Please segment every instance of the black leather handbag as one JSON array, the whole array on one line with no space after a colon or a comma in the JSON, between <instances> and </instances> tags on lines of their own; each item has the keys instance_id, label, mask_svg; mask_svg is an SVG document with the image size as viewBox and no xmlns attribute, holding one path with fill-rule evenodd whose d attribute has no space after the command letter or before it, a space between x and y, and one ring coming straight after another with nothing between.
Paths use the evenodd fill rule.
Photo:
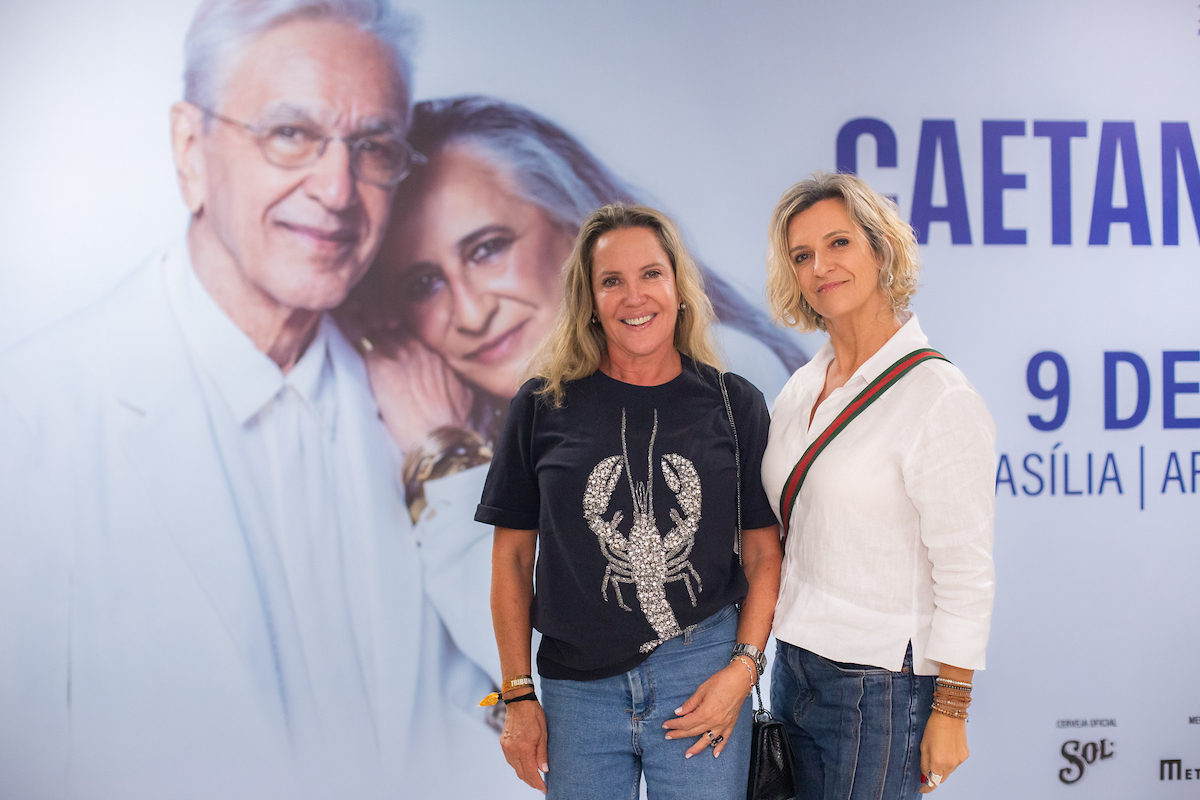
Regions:
<instances>
[{"instance_id":1,"label":"black leather handbag","mask_svg":"<svg viewBox=\"0 0 1200 800\"><path fill-rule=\"evenodd\" d=\"M756 682L755 689L758 701L758 709L754 712L747 793L747 800L795 800L795 787L793 754L783 723L775 719L763 705L760 691Z\"/></svg>"}]
</instances>

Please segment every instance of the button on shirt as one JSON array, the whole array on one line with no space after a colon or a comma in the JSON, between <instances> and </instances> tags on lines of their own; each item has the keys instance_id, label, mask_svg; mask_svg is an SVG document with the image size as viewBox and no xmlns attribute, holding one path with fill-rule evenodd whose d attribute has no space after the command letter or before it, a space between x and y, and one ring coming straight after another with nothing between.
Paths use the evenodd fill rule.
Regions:
<instances>
[{"instance_id":1,"label":"button on shirt","mask_svg":"<svg viewBox=\"0 0 1200 800\"><path fill-rule=\"evenodd\" d=\"M793 508L773 631L777 638L836 661L873 665L898 672L911 641L917 674L937 674L938 662L969 669L984 668L994 589L992 550L994 510L994 425L981 397L956 367L941 360L922 362L852 421L815 460ZM914 314L904 312L901 329L842 386L832 392L809 419L835 354L829 342L791 378L775 403L762 470L764 487L777 515L784 482L807 447L866 386L906 353L929 345Z\"/></svg>"}]
</instances>

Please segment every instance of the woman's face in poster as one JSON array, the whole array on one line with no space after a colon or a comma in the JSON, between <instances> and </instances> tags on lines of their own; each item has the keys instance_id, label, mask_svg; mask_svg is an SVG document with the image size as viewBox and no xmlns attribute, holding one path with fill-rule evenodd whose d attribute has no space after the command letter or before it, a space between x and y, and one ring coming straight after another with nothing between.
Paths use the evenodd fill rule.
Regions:
<instances>
[{"instance_id":1,"label":"woman's face in poster","mask_svg":"<svg viewBox=\"0 0 1200 800\"><path fill-rule=\"evenodd\" d=\"M528 361L552 323L563 295L558 273L572 246L572 236L551 221L542 209L517 197L511 178L463 144L441 150L415 180L403 187L379 258L404 326L466 381L500 397L513 397Z\"/></svg>"}]
</instances>

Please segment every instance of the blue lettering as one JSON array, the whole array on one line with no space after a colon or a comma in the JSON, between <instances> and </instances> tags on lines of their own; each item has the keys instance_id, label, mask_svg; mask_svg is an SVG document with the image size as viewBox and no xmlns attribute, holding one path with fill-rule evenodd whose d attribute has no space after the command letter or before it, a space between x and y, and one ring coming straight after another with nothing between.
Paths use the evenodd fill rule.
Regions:
<instances>
[{"instance_id":1,"label":"blue lettering","mask_svg":"<svg viewBox=\"0 0 1200 800\"><path fill-rule=\"evenodd\" d=\"M1089 239L1090 245L1108 245L1111 224L1126 223L1130 225L1131 239L1133 245L1150 245L1151 241L1148 216L1137 147L1134 122L1104 122L1102 126L1098 166ZM1123 207L1113 207L1113 197L1118 146L1122 163L1127 205Z\"/></svg>"},{"instance_id":2,"label":"blue lettering","mask_svg":"<svg viewBox=\"0 0 1200 800\"><path fill-rule=\"evenodd\" d=\"M1008 458L1006 454L1001 454L997 470L996 479L996 494L1000 484L1005 483L1009 485L1013 496L1017 495L1015 484ZM1006 478L1001 476L1007 474Z\"/></svg>"},{"instance_id":3,"label":"blue lettering","mask_svg":"<svg viewBox=\"0 0 1200 800\"><path fill-rule=\"evenodd\" d=\"M1150 395L1150 382L1148 368L1144 361L1134 352L1104 352L1104 379L1105 429L1126 429L1136 427L1144 420L1149 409ZM1122 362L1132 365L1136 373L1138 390L1135 410L1128 418L1122 419L1118 417L1117 397L1117 365Z\"/></svg>"},{"instance_id":4,"label":"blue lettering","mask_svg":"<svg viewBox=\"0 0 1200 800\"><path fill-rule=\"evenodd\" d=\"M1200 417L1176 417L1175 395L1189 393L1200 393L1200 382L1176 382L1175 377L1175 367L1178 362L1200 361L1200 351L1163 351L1163 427L1167 429L1192 428L1200 428Z\"/></svg>"},{"instance_id":5,"label":"blue lettering","mask_svg":"<svg viewBox=\"0 0 1200 800\"><path fill-rule=\"evenodd\" d=\"M1041 475L1029 466L1030 459L1036 458L1039 464L1043 463L1042 457L1036 453L1028 453L1023 460L1023 467L1028 474L1037 479L1038 482L1036 491L1032 491L1024 483L1021 488L1026 495L1033 496L1040 495L1044 489L1045 485L1044 481Z\"/></svg>"},{"instance_id":6,"label":"blue lettering","mask_svg":"<svg viewBox=\"0 0 1200 800\"><path fill-rule=\"evenodd\" d=\"M1056 455L1053 451L1058 447L1061 446L1061 441L1052 447L1050 455L1050 495L1056 495Z\"/></svg>"},{"instance_id":7,"label":"blue lettering","mask_svg":"<svg viewBox=\"0 0 1200 800\"><path fill-rule=\"evenodd\" d=\"M1078 490L1072 491L1069 487L1069 454L1064 452L1063 455L1063 475L1064 479L1063 483L1064 489L1064 495L1081 495L1084 490Z\"/></svg>"},{"instance_id":8,"label":"blue lettering","mask_svg":"<svg viewBox=\"0 0 1200 800\"><path fill-rule=\"evenodd\" d=\"M1181 467L1175 452L1171 452L1167 464L1163 482L1160 494L1165 494L1167 485L1171 481L1177 481L1182 494L1186 494L1187 490L1183 478ZM1174 467L1174 474L1172 474L1172 464Z\"/></svg>"},{"instance_id":9,"label":"blue lettering","mask_svg":"<svg viewBox=\"0 0 1200 800\"><path fill-rule=\"evenodd\" d=\"M897 164L897 141L893 129L885 122L879 119L863 117L852 120L844 124L838 134L836 142L836 163L838 172L857 173L857 140L864 135L870 135L876 142L876 167L885 168L895 168Z\"/></svg>"},{"instance_id":10,"label":"blue lettering","mask_svg":"<svg viewBox=\"0 0 1200 800\"><path fill-rule=\"evenodd\" d=\"M939 220L949 223L952 244L971 244L971 238L964 182L954 120L923 120L919 146L910 223L916 232L918 243L928 244L929 224ZM934 177L939 143L941 154L947 201L947 206L933 206Z\"/></svg>"},{"instance_id":11,"label":"blue lettering","mask_svg":"<svg viewBox=\"0 0 1200 800\"><path fill-rule=\"evenodd\" d=\"M1191 491L1194 495L1196 491L1197 476L1200 474L1200 451L1191 451Z\"/></svg>"},{"instance_id":12,"label":"blue lettering","mask_svg":"<svg viewBox=\"0 0 1200 800\"><path fill-rule=\"evenodd\" d=\"M1163 236L1163 245L1179 245L1179 228L1178 165L1182 170L1195 224L1200 236L1200 169L1187 122L1163 122L1161 126L1162 152Z\"/></svg>"},{"instance_id":13,"label":"blue lettering","mask_svg":"<svg viewBox=\"0 0 1200 800\"><path fill-rule=\"evenodd\" d=\"M1052 232L1052 245L1068 245L1072 244L1071 217L1071 173L1070 142L1072 138L1087 137L1087 125L1086 121L1033 121L1033 133L1034 137L1048 137L1050 141Z\"/></svg>"},{"instance_id":14,"label":"blue lettering","mask_svg":"<svg viewBox=\"0 0 1200 800\"><path fill-rule=\"evenodd\" d=\"M1035 429L1045 431L1057 430L1065 421L1069 409L1070 387L1069 371L1063 355L1054 351L1043 351L1034 355L1029 361L1026 374L1027 388L1034 397L1040 400L1056 399L1056 406L1054 416L1048 420L1038 415L1028 415L1029 422ZM1056 379L1051 387L1044 387L1040 380L1041 366L1047 362L1054 364Z\"/></svg>"},{"instance_id":15,"label":"blue lettering","mask_svg":"<svg viewBox=\"0 0 1200 800\"><path fill-rule=\"evenodd\" d=\"M1026 244L1026 229L1008 229L1004 228L1003 193L1005 189L1026 189L1026 175L1021 173L1004 173L1003 168L1003 139L1007 136L1025 136L1025 122L1021 120L983 120L982 125L983 186L983 244Z\"/></svg>"},{"instance_id":16,"label":"blue lettering","mask_svg":"<svg viewBox=\"0 0 1200 800\"><path fill-rule=\"evenodd\" d=\"M1106 483L1111 481L1116 483L1118 494L1123 494L1123 491L1117 468L1117 464L1113 453L1109 452L1106 457L1097 494L1102 494ZM1109 474L1109 468L1110 464L1112 468L1112 474L1110 478Z\"/></svg>"}]
</instances>

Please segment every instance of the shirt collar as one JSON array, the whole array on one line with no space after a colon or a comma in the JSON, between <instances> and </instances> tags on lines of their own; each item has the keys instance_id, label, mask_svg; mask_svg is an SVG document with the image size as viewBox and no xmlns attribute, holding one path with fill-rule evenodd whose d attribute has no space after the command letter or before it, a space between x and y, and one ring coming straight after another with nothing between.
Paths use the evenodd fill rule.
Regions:
<instances>
[{"instance_id":1,"label":"shirt collar","mask_svg":"<svg viewBox=\"0 0 1200 800\"><path fill-rule=\"evenodd\" d=\"M861 390L903 356L914 350L928 346L928 340L920 328L916 314L911 311L903 311L897 314L902 326L877 352L865 361L847 381L845 386ZM802 380L802 388L814 397L819 396L824 386L828 367L835 355L831 342L827 341L806 365L806 372Z\"/></svg>"},{"instance_id":2,"label":"shirt collar","mask_svg":"<svg viewBox=\"0 0 1200 800\"><path fill-rule=\"evenodd\" d=\"M168 287L176 315L199 364L228 405L239 425L244 425L260 412L287 386L292 386L328 428L332 426L335 412L332 387L334 373L328 351L332 324L327 315L322 315L315 338L286 376L276 363L258 349L251 340L218 305L196 276L185 245L180 245L172 254L173 265L168 270Z\"/></svg>"},{"instance_id":3,"label":"shirt collar","mask_svg":"<svg viewBox=\"0 0 1200 800\"><path fill-rule=\"evenodd\" d=\"M332 429L336 407L333 388L334 373L329 344L335 324L323 313L313 340L297 362L283 379L284 385L293 387L304 401L316 414L328 431Z\"/></svg>"},{"instance_id":4,"label":"shirt collar","mask_svg":"<svg viewBox=\"0 0 1200 800\"><path fill-rule=\"evenodd\" d=\"M900 329L872 356L865 361L847 382L847 386L864 387L880 375L895 362L908 353L928 346L928 339L921 330L915 312L903 311L897 315L902 324Z\"/></svg>"}]
</instances>

